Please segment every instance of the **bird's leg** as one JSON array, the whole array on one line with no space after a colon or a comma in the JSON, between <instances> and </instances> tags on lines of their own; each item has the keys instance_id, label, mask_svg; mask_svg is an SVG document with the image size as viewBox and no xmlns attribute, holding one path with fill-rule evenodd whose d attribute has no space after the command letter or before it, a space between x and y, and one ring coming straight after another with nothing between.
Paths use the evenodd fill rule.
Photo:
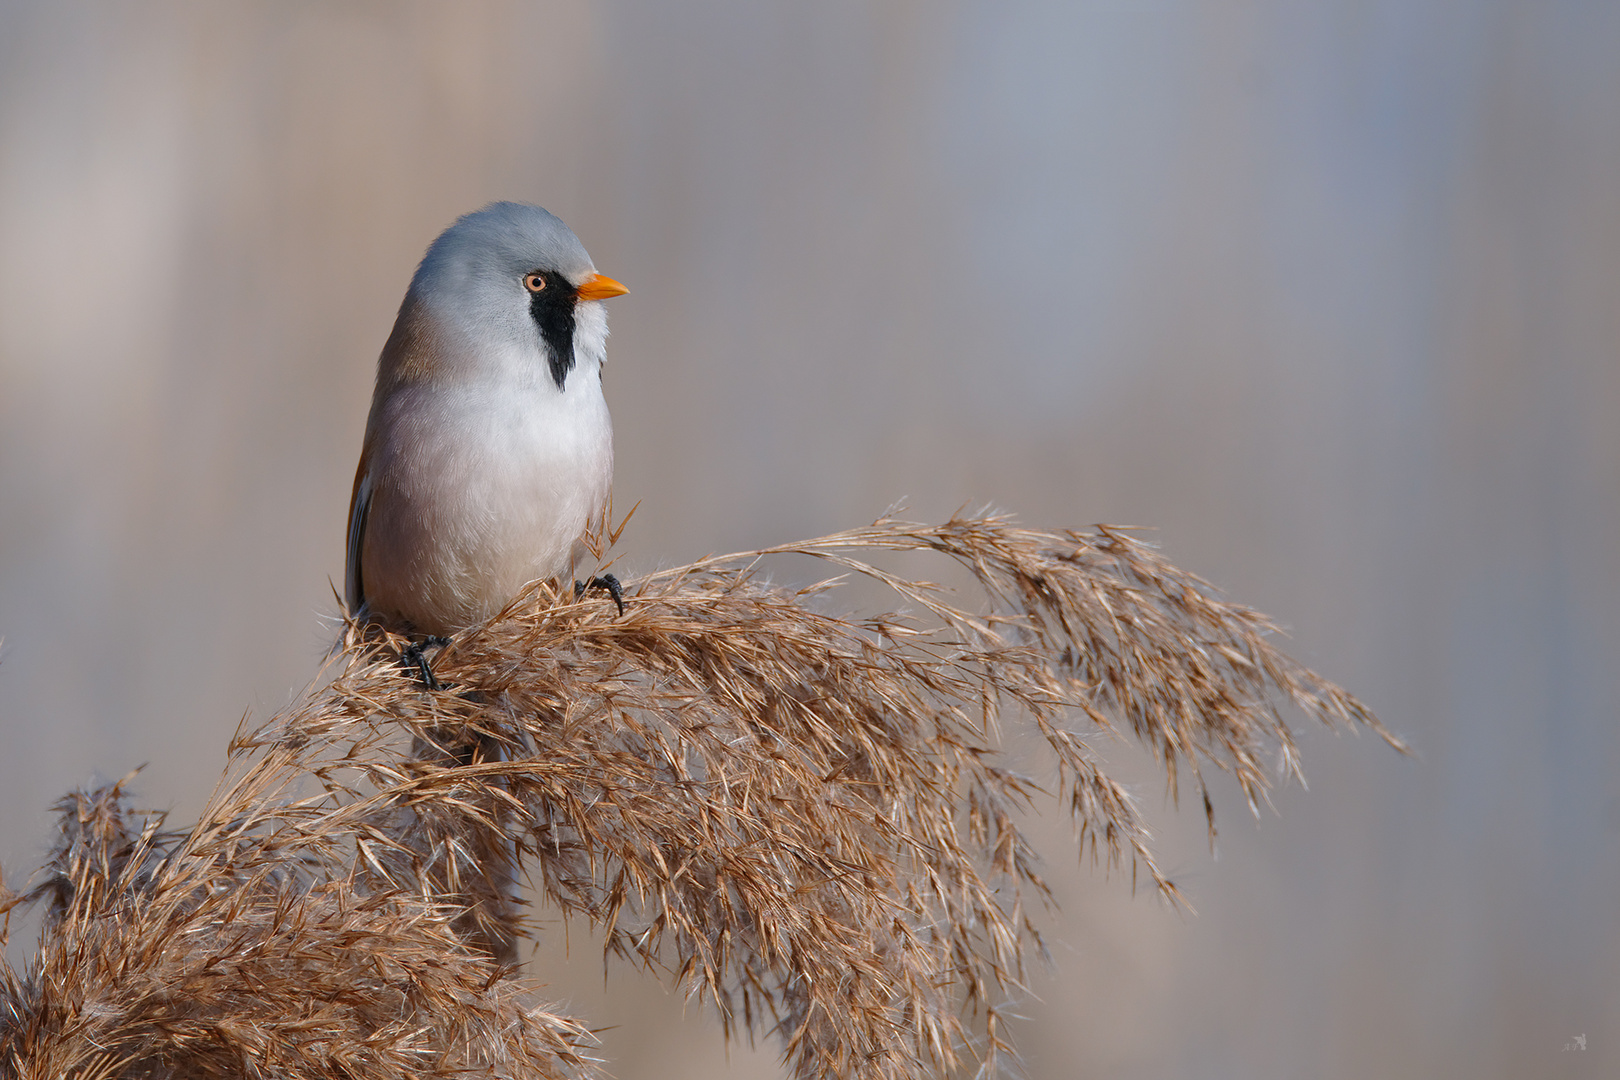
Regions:
<instances>
[{"instance_id":1,"label":"bird's leg","mask_svg":"<svg viewBox=\"0 0 1620 1080\"><path fill-rule=\"evenodd\" d=\"M443 648L449 644L449 638L435 635L409 645L403 652L401 658L405 666L415 668L425 687L430 690L441 690L443 686L433 673L426 656L426 650L430 648Z\"/></svg>"},{"instance_id":2,"label":"bird's leg","mask_svg":"<svg viewBox=\"0 0 1620 1080\"><path fill-rule=\"evenodd\" d=\"M600 588L606 590L612 598L617 608L618 614L622 616L625 611L622 586L616 576L610 573L590 578L587 582L575 582L574 590L576 599L580 598L588 588Z\"/></svg>"}]
</instances>

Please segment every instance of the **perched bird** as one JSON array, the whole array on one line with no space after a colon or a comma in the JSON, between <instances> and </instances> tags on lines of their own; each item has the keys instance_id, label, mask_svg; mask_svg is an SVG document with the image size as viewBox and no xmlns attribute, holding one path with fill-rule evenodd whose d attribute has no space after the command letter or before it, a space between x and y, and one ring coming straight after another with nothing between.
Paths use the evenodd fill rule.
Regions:
<instances>
[{"instance_id":1,"label":"perched bird","mask_svg":"<svg viewBox=\"0 0 1620 1080\"><path fill-rule=\"evenodd\" d=\"M597 271L580 241L560 220L540 207L503 201L461 217L432 243L416 271L379 359L376 385L350 504L345 599L352 614L380 619L406 631L436 637L491 617L532 580L555 578L571 581L586 530L599 519L608 498L613 466L611 422L601 386L607 328L603 300L629 291ZM617 581L602 577L591 582L610 588L619 603Z\"/></svg>"}]
</instances>

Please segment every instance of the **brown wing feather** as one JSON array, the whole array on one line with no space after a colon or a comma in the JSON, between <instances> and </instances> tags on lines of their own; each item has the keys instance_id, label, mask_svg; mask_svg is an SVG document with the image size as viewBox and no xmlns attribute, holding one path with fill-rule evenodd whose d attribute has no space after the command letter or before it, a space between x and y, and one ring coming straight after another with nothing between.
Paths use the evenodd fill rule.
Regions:
<instances>
[{"instance_id":1,"label":"brown wing feather","mask_svg":"<svg viewBox=\"0 0 1620 1080\"><path fill-rule=\"evenodd\" d=\"M377 383L361 456L356 472L350 505L345 580L346 603L351 613L359 614L367 600L362 571L362 557L372 493L369 465L380 409L387 397L402 386L432 378L439 360L439 344L424 310L415 297L408 292L401 305L395 323L379 357Z\"/></svg>"}]
</instances>

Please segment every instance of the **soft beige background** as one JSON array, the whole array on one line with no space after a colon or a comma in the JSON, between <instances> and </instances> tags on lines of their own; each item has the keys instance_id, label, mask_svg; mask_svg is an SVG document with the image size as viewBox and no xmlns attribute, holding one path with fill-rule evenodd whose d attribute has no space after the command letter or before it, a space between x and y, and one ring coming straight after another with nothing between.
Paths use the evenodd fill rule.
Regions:
<instances>
[{"instance_id":1,"label":"soft beige background","mask_svg":"<svg viewBox=\"0 0 1620 1080\"><path fill-rule=\"evenodd\" d=\"M455 215L497 197L537 201L560 214L632 295L613 304L608 392L618 431L618 503L643 502L626 542L628 569L861 524L904 495L922 517L989 500L1043 525L1152 524L1171 557L1291 625L1299 655L1365 696L1420 752L1411 762L1366 739L1304 738L1311 791L1285 790L1257 824L1224 786L1219 860L1206 853L1200 823L1142 788L1197 918L1070 867L1064 823L1040 824L1066 913L1051 925L1056 967L1035 979L1020 1035L1034 1077L1496 1077L1613 1075L1620 1060L1620 739L1620 5L1576 2L907 2L78 4L0 1L0 864L25 873L49 841L48 804L68 787L150 763L136 786L146 804L195 811L243 709L264 718L304 684L329 640L349 489L377 351L421 249ZM548 948L534 969L604 1033L611 1067L623 1079L774 1075L774 1049L725 1051L709 1018L636 976L603 983L585 934L576 927L570 958ZM1146 780L1138 758L1116 747L1107 756Z\"/></svg>"}]
</instances>

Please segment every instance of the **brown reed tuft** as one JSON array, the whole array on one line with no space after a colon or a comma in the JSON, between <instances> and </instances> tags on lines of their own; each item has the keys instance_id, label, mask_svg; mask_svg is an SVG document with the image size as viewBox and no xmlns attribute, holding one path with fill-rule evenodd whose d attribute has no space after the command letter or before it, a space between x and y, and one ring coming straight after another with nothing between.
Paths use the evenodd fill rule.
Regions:
<instances>
[{"instance_id":1,"label":"brown reed tuft","mask_svg":"<svg viewBox=\"0 0 1620 1080\"><path fill-rule=\"evenodd\" d=\"M946 1075L973 1061L989 1076L1010 1054L999 1012L1018 993L1037 931L1027 905L1047 899L1018 816L1034 799L1055 795L1075 818L1083 854L1142 872L1174 903L1179 895L1153 861L1146 828L1129 794L1101 770L1082 733L1127 732L1152 750L1173 787L1188 774L1212 817L1203 768L1232 772L1253 806L1270 784L1262 757L1279 750L1284 775L1298 773L1296 745L1274 702L1285 698L1327 725L1370 728L1401 747L1362 704L1278 652L1265 617L1227 602L1120 529L1044 534L995 516L958 517L936 528L886 518L867 528L653 573L629 584L627 613L538 584L488 624L458 635L432 659L441 688L430 691L398 661L404 638L350 623L324 681L292 708L232 741L228 772L196 825L179 832L126 811L117 785L66 799L58 851L27 899L46 905L41 945L27 973L0 978L0 1075L22 1077L580 1077L593 1074L589 1036L577 1023L535 1007L509 961L523 929L513 882L526 873L545 903L604 928L608 953L671 976L715 1006L729 1036L774 1031L797 1078L896 1078ZM907 612L842 618L819 611L832 582L795 590L762 579L761 559L806 554L892 589ZM872 560L907 550L943 554L970 572L982 596L970 608L942 588L900 577ZM1029 723L1050 756L1050 777L1023 777L1003 760L1001 729Z\"/></svg>"}]
</instances>

